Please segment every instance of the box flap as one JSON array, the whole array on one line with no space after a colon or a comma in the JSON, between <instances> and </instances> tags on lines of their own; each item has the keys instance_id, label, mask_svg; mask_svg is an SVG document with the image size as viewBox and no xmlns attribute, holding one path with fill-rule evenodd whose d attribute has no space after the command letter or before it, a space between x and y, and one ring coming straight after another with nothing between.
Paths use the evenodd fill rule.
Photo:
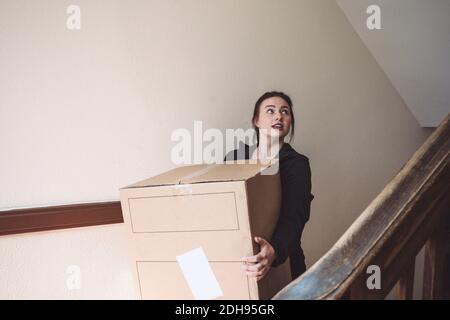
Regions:
<instances>
[{"instance_id":1,"label":"box flap","mask_svg":"<svg viewBox=\"0 0 450 320\"><path fill-rule=\"evenodd\" d=\"M126 188L130 188L154 186L169 185L198 183L211 182L234 181L239 181L246 180L256 175L270 166L269 165L260 163L245 164L237 162L222 164L207 164L183 166L176 168L156 176L146 179L125 187Z\"/></svg>"}]
</instances>

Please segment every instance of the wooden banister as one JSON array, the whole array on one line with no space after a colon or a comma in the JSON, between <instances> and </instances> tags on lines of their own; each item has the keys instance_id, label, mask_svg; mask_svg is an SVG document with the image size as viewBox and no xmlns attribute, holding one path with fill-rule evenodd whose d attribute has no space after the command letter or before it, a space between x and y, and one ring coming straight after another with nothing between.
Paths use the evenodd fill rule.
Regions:
<instances>
[{"instance_id":1,"label":"wooden banister","mask_svg":"<svg viewBox=\"0 0 450 320\"><path fill-rule=\"evenodd\" d=\"M306 272L279 292L273 299L384 299L395 286L394 293L398 299L411 299L413 290L415 257L426 243L424 286L424 299L435 299L446 298L449 288L449 278L446 272L450 272L449 252L450 244L450 158L450 114L439 126L401 169L391 181L356 220L331 249ZM367 282L372 273L367 273L370 266L379 267L382 287L369 289Z\"/></svg>"}]
</instances>

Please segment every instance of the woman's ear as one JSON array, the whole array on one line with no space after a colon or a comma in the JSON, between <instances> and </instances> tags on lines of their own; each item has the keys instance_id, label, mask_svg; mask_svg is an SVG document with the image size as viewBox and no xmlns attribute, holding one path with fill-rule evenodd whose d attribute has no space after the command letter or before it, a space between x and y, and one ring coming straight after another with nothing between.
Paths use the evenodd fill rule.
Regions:
<instances>
[{"instance_id":1,"label":"woman's ear","mask_svg":"<svg viewBox=\"0 0 450 320\"><path fill-rule=\"evenodd\" d=\"M253 121L252 122L254 127L258 127L259 129L258 120L259 119L255 118L251 120Z\"/></svg>"}]
</instances>

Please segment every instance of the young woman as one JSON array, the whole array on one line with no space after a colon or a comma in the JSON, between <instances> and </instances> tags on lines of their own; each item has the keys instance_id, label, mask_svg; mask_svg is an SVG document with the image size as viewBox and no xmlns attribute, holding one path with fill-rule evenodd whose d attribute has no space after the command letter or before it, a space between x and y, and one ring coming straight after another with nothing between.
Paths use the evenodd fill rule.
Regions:
<instances>
[{"instance_id":1,"label":"young woman","mask_svg":"<svg viewBox=\"0 0 450 320\"><path fill-rule=\"evenodd\" d=\"M264 239L258 236L254 239L260 246L260 252L256 255L242 258L243 268L249 276L254 277L258 280L262 279L270 269L284 263L288 256L290 260L292 278L295 279L306 270L305 259L301 245L301 237L304 227L310 216L310 204L314 197L311 193L311 172L308 158L296 152L284 139L290 131L290 142L295 132L294 126L295 122L291 100L289 96L281 92L267 92L260 97L255 104L252 121L257 137L257 144L252 146L242 144L238 149L227 154L225 160L257 159L266 160L277 156L279 161L279 168L282 190L282 201L279 219L271 239Z\"/></svg>"}]
</instances>

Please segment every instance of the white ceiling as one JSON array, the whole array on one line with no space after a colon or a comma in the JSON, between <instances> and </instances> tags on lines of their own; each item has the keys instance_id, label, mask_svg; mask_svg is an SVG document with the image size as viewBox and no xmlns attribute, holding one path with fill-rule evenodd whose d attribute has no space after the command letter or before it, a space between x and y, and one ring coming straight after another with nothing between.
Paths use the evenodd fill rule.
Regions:
<instances>
[{"instance_id":1,"label":"white ceiling","mask_svg":"<svg viewBox=\"0 0 450 320\"><path fill-rule=\"evenodd\" d=\"M450 111L450 0L336 0L355 30L386 74L409 108L422 127L436 127ZM367 7L374 4L381 8L381 30L369 30L366 25L366 21L369 16L366 12Z\"/></svg>"}]
</instances>

